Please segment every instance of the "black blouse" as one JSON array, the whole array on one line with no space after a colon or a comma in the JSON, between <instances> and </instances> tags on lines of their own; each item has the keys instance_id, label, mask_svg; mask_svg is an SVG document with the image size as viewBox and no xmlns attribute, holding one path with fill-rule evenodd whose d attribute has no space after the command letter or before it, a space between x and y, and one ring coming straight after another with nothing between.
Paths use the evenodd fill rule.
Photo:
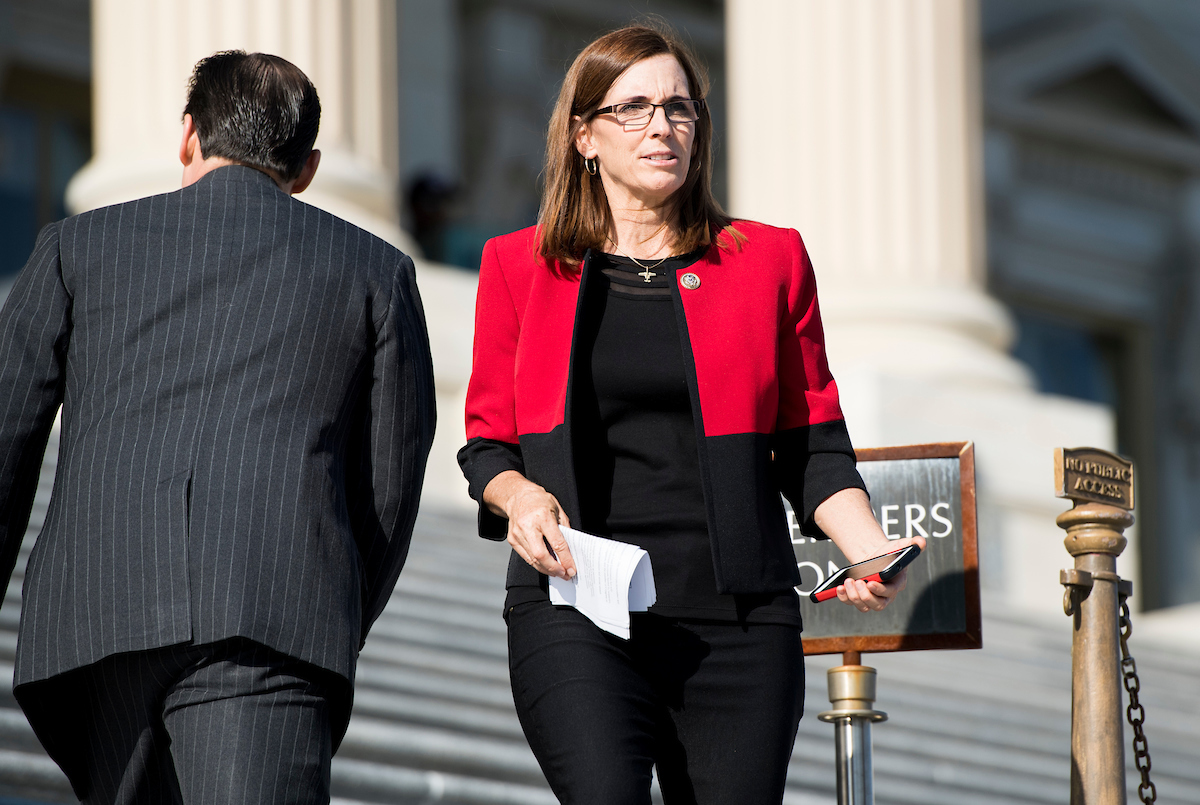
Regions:
<instances>
[{"instance_id":1,"label":"black blouse","mask_svg":"<svg viewBox=\"0 0 1200 805\"><path fill-rule=\"evenodd\" d=\"M699 260L703 251L661 261L633 261L622 256L593 253L580 321L574 417L576 466L581 522L574 525L584 531L638 545L650 554L658 597L650 612L677 618L800 624L797 594L791 588L767 595L718 595L701 483L696 430L685 373L683 353L670 288L677 271ZM507 605L548 597L544 588L510 588Z\"/></svg>"}]
</instances>

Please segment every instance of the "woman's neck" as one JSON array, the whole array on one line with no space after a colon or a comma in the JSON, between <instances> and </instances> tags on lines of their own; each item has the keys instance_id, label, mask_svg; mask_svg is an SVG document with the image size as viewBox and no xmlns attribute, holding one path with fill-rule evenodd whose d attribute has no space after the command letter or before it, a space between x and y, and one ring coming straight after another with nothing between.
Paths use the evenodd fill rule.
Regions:
<instances>
[{"instance_id":1,"label":"woman's neck","mask_svg":"<svg viewBox=\"0 0 1200 805\"><path fill-rule=\"evenodd\" d=\"M639 259L656 259L671 256L677 235L676 228L668 222L663 209L653 209L625 210L612 210L613 226L609 234L609 246L617 252Z\"/></svg>"}]
</instances>

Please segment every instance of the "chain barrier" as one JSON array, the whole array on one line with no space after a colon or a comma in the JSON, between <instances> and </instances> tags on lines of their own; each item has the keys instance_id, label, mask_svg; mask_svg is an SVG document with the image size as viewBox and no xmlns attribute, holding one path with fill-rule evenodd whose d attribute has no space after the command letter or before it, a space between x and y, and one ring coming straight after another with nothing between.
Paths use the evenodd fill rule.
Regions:
<instances>
[{"instance_id":1,"label":"chain barrier","mask_svg":"<svg viewBox=\"0 0 1200 805\"><path fill-rule=\"evenodd\" d=\"M1146 805L1156 802L1157 795L1156 788L1150 779L1151 761L1147 740L1143 728L1146 713L1139 701L1140 681L1137 673L1136 664L1128 649L1128 639L1132 632L1131 618L1125 595L1120 595L1120 634L1121 664L1124 686L1129 696L1129 704L1126 710L1127 719L1132 728L1135 764L1141 775L1141 782L1138 787L1138 798Z\"/></svg>"}]
</instances>

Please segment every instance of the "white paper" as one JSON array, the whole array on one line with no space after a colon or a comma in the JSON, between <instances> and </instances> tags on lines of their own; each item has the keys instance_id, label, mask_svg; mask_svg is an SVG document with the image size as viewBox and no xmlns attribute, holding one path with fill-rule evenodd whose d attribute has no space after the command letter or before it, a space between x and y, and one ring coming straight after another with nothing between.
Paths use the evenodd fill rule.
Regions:
<instances>
[{"instance_id":1,"label":"white paper","mask_svg":"<svg viewBox=\"0 0 1200 805\"><path fill-rule=\"evenodd\" d=\"M657 600L650 559L646 551L636 546L562 527L561 529L575 563L576 576L569 581L550 576L550 599L552 604L573 606L604 630L624 639L630 639L630 611L645 611Z\"/></svg>"}]
</instances>

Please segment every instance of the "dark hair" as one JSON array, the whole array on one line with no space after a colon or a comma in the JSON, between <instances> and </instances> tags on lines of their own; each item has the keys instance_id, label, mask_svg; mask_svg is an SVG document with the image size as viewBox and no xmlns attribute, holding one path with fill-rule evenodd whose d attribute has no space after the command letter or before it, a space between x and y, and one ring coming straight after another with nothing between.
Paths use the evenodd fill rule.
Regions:
<instances>
[{"instance_id":1,"label":"dark hair","mask_svg":"<svg viewBox=\"0 0 1200 805\"><path fill-rule=\"evenodd\" d=\"M219 156L244 165L274 172L287 182L299 176L316 140L320 117L320 104L315 87L298 67L277 56L233 50L216 53L198 62L189 81L185 115L191 114L199 137L201 152L205 158Z\"/></svg>"},{"instance_id":2,"label":"dark hair","mask_svg":"<svg viewBox=\"0 0 1200 805\"><path fill-rule=\"evenodd\" d=\"M637 24L615 30L593 41L579 54L567 72L549 123L544 171L545 187L539 218L538 252L547 259L578 264L587 248L601 248L612 225L611 210L599 175L589 174L575 145L576 133L598 107L611 86L631 66L646 59L665 54L675 58L685 73L692 98L704 99L710 87L702 64L666 25ZM731 228L730 221L711 192L713 125L707 105L703 106L696 124L694 152L685 181L670 200L678 227L673 247L677 253L686 253L709 244L716 233L723 230L729 235L718 242L740 243L745 237Z\"/></svg>"}]
</instances>

